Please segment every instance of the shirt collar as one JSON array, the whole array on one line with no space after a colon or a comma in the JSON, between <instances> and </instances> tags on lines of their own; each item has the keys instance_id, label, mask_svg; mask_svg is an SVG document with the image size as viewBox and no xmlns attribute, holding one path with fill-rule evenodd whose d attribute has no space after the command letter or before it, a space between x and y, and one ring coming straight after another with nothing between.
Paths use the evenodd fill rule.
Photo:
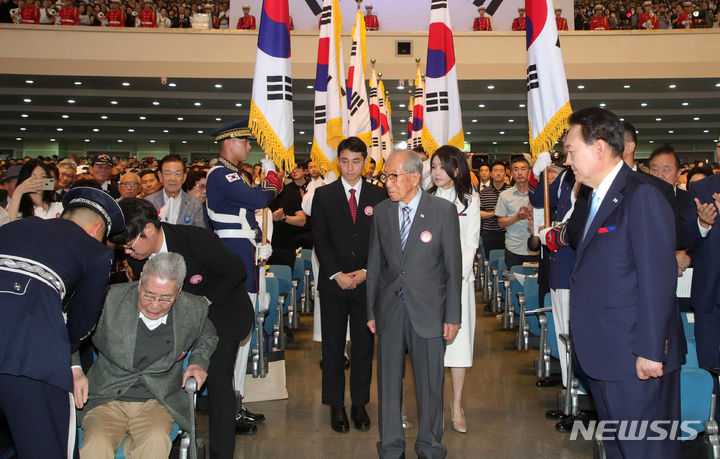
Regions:
<instances>
[{"instance_id":1,"label":"shirt collar","mask_svg":"<svg viewBox=\"0 0 720 459\"><path fill-rule=\"evenodd\" d=\"M149 330L154 330L161 325L165 325L167 323L168 313L157 319L150 319L145 316L140 310L139 312L139 318L142 320Z\"/></svg>"},{"instance_id":2,"label":"shirt collar","mask_svg":"<svg viewBox=\"0 0 720 459\"><path fill-rule=\"evenodd\" d=\"M624 163L621 159L607 176L603 179L598 187L595 191L596 194L602 203L602 200L607 193L615 178L621 169Z\"/></svg>"},{"instance_id":3,"label":"shirt collar","mask_svg":"<svg viewBox=\"0 0 720 459\"><path fill-rule=\"evenodd\" d=\"M164 253L168 253L167 242L164 232L164 231L161 226L160 231L160 233L163 241L160 250L156 253L154 253L149 256L149 260L150 259L159 254Z\"/></svg>"},{"instance_id":4,"label":"shirt collar","mask_svg":"<svg viewBox=\"0 0 720 459\"><path fill-rule=\"evenodd\" d=\"M413 212L417 210L423 191L418 185L418 191L414 198L407 204L400 202L400 208L405 207L410 207Z\"/></svg>"},{"instance_id":5,"label":"shirt collar","mask_svg":"<svg viewBox=\"0 0 720 459\"><path fill-rule=\"evenodd\" d=\"M358 180L356 184L352 187L341 175L341 182L346 193L347 194L349 194L351 189L355 189L357 194L360 192L362 183L362 179Z\"/></svg>"}]
</instances>

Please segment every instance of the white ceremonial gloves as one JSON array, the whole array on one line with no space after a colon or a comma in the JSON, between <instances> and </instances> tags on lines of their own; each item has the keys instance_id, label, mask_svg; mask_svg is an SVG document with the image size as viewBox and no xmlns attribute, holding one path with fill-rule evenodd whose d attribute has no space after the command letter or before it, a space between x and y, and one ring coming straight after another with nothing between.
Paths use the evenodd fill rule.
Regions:
<instances>
[{"instance_id":1,"label":"white ceremonial gloves","mask_svg":"<svg viewBox=\"0 0 720 459\"><path fill-rule=\"evenodd\" d=\"M539 177L546 168L552 164L551 156L549 152L541 152L538 156L532 168L534 176Z\"/></svg>"},{"instance_id":2,"label":"white ceremonial gloves","mask_svg":"<svg viewBox=\"0 0 720 459\"><path fill-rule=\"evenodd\" d=\"M263 173L266 174L271 171L276 173L276 168L274 163L271 159L265 158L260 160L260 165L261 163Z\"/></svg>"},{"instance_id":3,"label":"white ceremonial gloves","mask_svg":"<svg viewBox=\"0 0 720 459\"><path fill-rule=\"evenodd\" d=\"M271 244L262 244L258 246L257 250L259 258L263 260L268 260L272 254L272 248Z\"/></svg>"}]
</instances>

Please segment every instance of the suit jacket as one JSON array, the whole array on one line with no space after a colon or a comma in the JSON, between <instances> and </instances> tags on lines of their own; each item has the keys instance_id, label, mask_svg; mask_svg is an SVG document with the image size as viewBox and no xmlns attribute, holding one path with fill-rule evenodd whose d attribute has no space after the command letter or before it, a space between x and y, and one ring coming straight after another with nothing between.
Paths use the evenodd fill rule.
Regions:
<instances>
[{"instance_id":1,"label":"suit jacket","mask_svg":"<svg viewBox=\"0 0 720 459\"><path fill-rule=\"evenodd\" d=\"M422 338L435 338L443 335L443 323L461 324L461 303L462 261L458 214L455 204L421 191L422 195L411 226L405 250L401 250L398 203L387 199L375 206L375 217L372 222L368 255L367 290L368 320L376 320L376 330L379 335L384 332L386 322L393 308L400 304L396 299L401 291L414 329Z\"/></svg>"},{"instance_id":2,"label":"suit jacket","mask_svg":"<svg viewBox=\"0 0 720 459\"><path fill-rule=\"evenodd\" d=\"M637 378L635 365L637 356L664 363L664 373L675 370L683 363L686 350L682 325L675 299L677 268L675 256L675 228L672 211L667 201L648 178L623 165L604 198L587 233L578 246L575 264L571 277L570 312L570 329L577 357L584 371L592 378L606 380L619 380Z\"/></svg>"},{"instance_id":3,"label":"suit jacket","mask_svg":"<svg viewBox=\"0 0 720 459\"><path fill-rule=\"evenodd\" d=\"M168 251L181 254L184 258L187 269L183 290L194 295L207 297L212 303L209 310L209 316L221 336L239 340L245 338L252 328L254 317L254 310L244 285L246 273L243 261L225 246L214 233L193 226L175 225L162 223L161 227L165 236L165 240ZM142 271L146 260L139 261L131 258L128 261L137 279Z\"/></svg>"},{"instance_id":4,"label":"suit jacket","mask_svg":"<svg viewBox=\"0 0 720 459\"><path fill-rule=\"evenodd\" d=\"M178 225L191 225L206 228L205 218L203 211L203 206L201 202L183 190L181 190L178 197L181 199L181 205L175 222L169 222ZM166 204L164 189L143 198L153 204L158 211Z\"/></svg>"},{"instance_id":5,"label":"suit jacket","mask_svg":"<svg viewBox=\"0 0 720 459\"><path fill-rule=\"evenodd\" d=\"M386 192L381 188L362 179L356 219L353 224L347 197L341 180L337 180L330 184L316 189L312 205L312 228L315 248L319 262L319 274L318 285L320 291L341 291L340 287L329 277L339 272L345 273L367 268L367 257L371 223L373 218L374 208L377 204L387 198ZM358 291L365 292L365 285Z\"/></svg>"},{"instance_id":6,"label":"suit jacket","mask_svg":"<svg viewBox=\"0 0 720 459\"><path fill-rule=\"evenodd\" d=\"M187 364L195 364L207 370L218 340L214 327L208 319L208 306L203 298L182 291L171 309L174 338L173 352L163 355L143 370L134 369L134 355L139 317L138 308L138 283L114 284L107 295L102 315L92 339L99 355L88 373L89 395L87 406L78 412L79 423L86 413L98 406L119 399L139 378L156 399L168 409L177 423L184 429L190 429L188 397L182 389L183 360L192 348ZM73 356L74 364L80 361L76 352Z\"/></svg>"},{"instance_id":7,"label":"suit jacket","mask_svg":"<svg viewBox=\"0 0 720 459\"><path fill-rule=\"evenodd\" d=\"M714 175L692 183L689 192L691 204L684 209L682 221L683 229L683 243L687 249L692 250L692 260L694 268L691 293L691 304L695 311L709 313L715 307L720 306L719 298L720 286L720 264L716 258L720 252L720 231L718 227L720 220L717 219L705 238L701 237L698 225L697 209L693 198L698 198L701 203L713 203L712 193L720 192L720 175Z\"/></svg>"},{"instance_id":8,"label":"suit jacket","mask_svg":"<svg viewBox=\"0 0 720 459\"><path fill-rule=\"evenodd\" d=\"M108 185L107 190L105 190L112 198L116 199L120 198L120 195L118 185L116 182L111 181Z\"/></svg>"}]
</instances>

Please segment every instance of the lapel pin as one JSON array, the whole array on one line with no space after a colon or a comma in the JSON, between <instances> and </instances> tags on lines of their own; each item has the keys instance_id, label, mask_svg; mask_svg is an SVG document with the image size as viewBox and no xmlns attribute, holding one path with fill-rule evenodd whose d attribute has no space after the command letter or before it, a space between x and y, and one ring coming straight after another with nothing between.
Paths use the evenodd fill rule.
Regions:
<instances>
[{"instance_id":1,"label":"lapel pin","mask_svg":"<svg viewBox=\"0 0 720 459\"><path fill-rule=\"evenodd\" d=\"M618 199L617 198L613 198L613 203L617 203L618 201Z\"/></svg>"},{"instance_id":2,"label":"lapel pin","mask_svg":"<svg viewBox=\"0 0 720 459\"><path fill-rule=\"evenodd\" d=\"M424 214L420 214L420 217L423 218L424 218Z\"/></svg>"}]
</instances>

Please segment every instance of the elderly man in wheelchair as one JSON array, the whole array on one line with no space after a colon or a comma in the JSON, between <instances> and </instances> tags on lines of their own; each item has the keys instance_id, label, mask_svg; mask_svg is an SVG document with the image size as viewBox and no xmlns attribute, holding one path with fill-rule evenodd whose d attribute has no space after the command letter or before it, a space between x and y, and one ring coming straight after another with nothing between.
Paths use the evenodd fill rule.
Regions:
<instances>
[{"instance_id":1,"label":"elderly man in wheelchair","mask_svg":"<svg viewBox=\"0 0 720 459\"><path fill-rule=\"evenodd\" d=\"M80 425L83 430L83 442L80 452L81 458L112 458L123 441L126 456L146 459L167 458L171 449L170 435L175 422L184 430L194 431L194 416L186 394L182 388L191 383L201 386L205 381L210 358L218 340L215 329L208 318L208 307L205 299L181 291L186 269L182 256L174 253L161 253L148 261L139 282L113 285L108 293L98 325L91 339L97 351L97 357L86 377L79 366L73 366L74 396ZM187 367L183 370L185 357L192 348ZM79 362L79 356L73 354L73 363Z\"/></svg>"}]
</instances>

